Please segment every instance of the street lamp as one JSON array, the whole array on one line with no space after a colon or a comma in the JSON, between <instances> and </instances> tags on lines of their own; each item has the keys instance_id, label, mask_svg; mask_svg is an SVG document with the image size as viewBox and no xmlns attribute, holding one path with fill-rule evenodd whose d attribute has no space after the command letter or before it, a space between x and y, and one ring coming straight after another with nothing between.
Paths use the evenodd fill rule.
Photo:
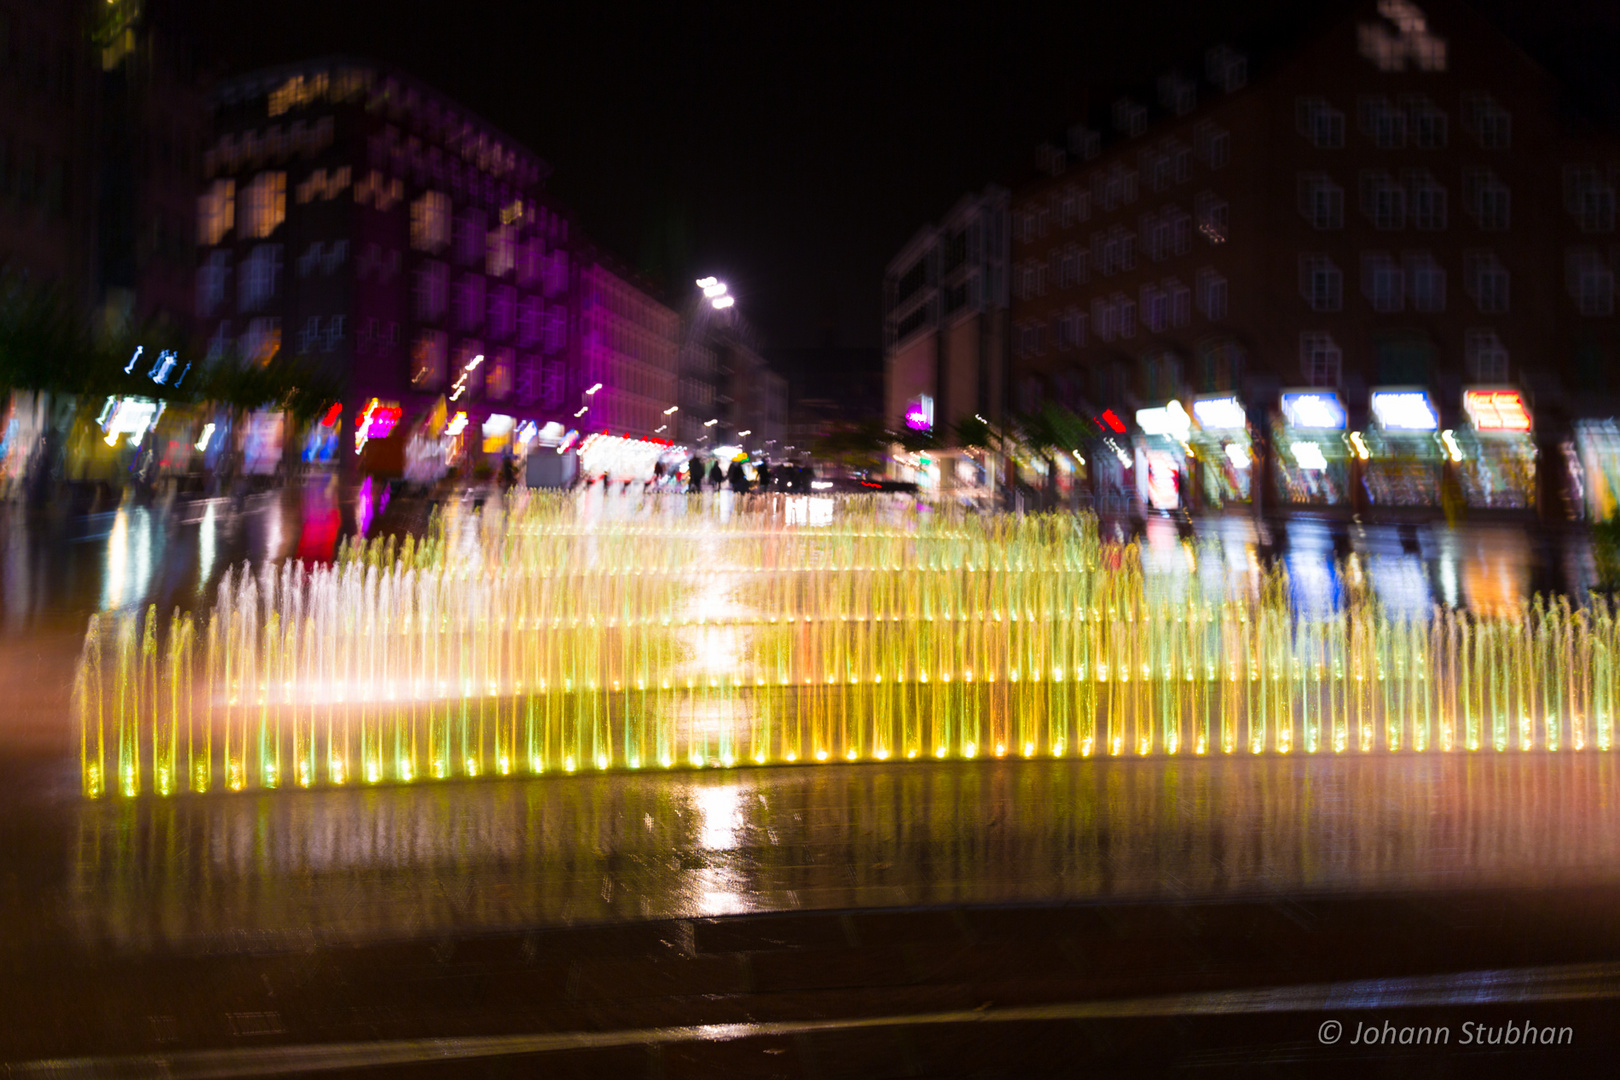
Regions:
<instances>
[{"instance_id":1,"label":"street lamp","mask_svg":"<svg viewBox=\"0 0 1620 1080\"><path fill-rule=\"evenodd\" d=\"M712 427L718 423L717 417L704 422L703 426L706 428Z\"/></svg>"},{"instance_id":2,"label":"street lamp","mask_svg":"<svg viewBox=\"0 0 1620 1080\"><path fill-rule=\"evenodd\" d=\"M598 382L584 392L587 397L592 396L597 392L603 388L603 383Z\"/></svg>"},{"instance_id":3,"label":"street lamp","mask_svg":"<svg viewBox=\"0 0 1620 1080\"><path fill-rule=\"evenodd\" d=\"M663 415L668 416L678 411L679 407L677 406L672 406L663 411Z\"/></svg>"}]
</instances>

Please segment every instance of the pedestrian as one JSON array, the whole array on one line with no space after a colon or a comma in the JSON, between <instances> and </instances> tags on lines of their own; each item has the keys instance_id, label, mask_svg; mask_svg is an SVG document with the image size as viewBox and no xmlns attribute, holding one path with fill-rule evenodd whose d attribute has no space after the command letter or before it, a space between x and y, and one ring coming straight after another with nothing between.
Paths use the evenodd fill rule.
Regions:
<instances>
[{"instance_id":1,"label":"pedestrian","mask_svg":"<svg viewBox=\"0 0 1620 1080\"><path fill-rule=\"evenodd\" d=\"M749 482L740 460L733 460L726 475L734 494L746 494L749 489Z\"/></svg>"},{"instance_id":2,"label":"pedestrian","mask_svg":"<svg viewBox=\"0 0 1620 1080\"><path fill-rule=\"evenodd\" d=\"M718 458L710 464L708 478L711 485L715 490L719 490L724 486L726 475L722 470Z\"/></svg>"},{"instance_id":3,"label":"pedestrian","mask_svg":"<svg viewBox=\"0 0 1620 1080\"><path fill-rule=\"evenodd\" d=\"M644 484L644 489L650 486L654 491L662 486L666 471L663 460L661 458L655 463L651 479Z\"/></svg>"},{"instance_id":4,"label":"pedestrian","mask_svg":"<svg viewBox=\"0 0 1620 1080\"><path fill-rule=\"evenodd\" d=\"M705 472L704 459L699 455L693 455L688 464L688 480L687 489L688 493L701 493Z\"/></svg>"},{"instance_id":5,"label":"pedestrian","mask_svg":"<svg viewBox=\"0 0 1620 1080\"><path fill-rule=\"evenodd\" d=\"M770 491L772 478L768 458L762 458L756 469L756 475L758 490L763 493Z\"/></svg>"}]
</instances>

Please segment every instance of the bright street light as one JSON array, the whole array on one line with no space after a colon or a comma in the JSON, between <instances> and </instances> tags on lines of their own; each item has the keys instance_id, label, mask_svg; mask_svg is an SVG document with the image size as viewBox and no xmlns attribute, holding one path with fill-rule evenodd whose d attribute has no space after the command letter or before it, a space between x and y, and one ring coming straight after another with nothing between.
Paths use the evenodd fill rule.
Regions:
<instances>
[{"instance_id":1,"label":"bright street light","mask_svg":"<svg viewBox=\"0 0 1620 1080\"><path fill-rule=\"evenodd\" d=\"M716 296L712 301L712 306L718 310L723 310L732 307L735 303L735 298L728 295Z\"/></svg>"},{"instance_id":2,"label":"bright street light","mask_svg":"<svg viewBox=\"0 0 1620 1080\"><path fill-rule=\"evenodd\" d=\"M599 382L584 392L588 396L593 395L603 388L603 384Z\"/></svg>"},{"instance_id":3,"label":"bright street light","mask_svg":"<svg viewBox=\"0 0 1620 1080\"><path fill-rule=\"evenodd\" d=\"M718 282L704 287L702 291L705 297L714 298L724 296L727 292L727 286L723 283Z\"/></svg>"},{"instance_id":4,"label":"bright street light","mask_svg":"<svg viewBox=\"0 0 1620 1080\"><path fill-rule=\"evenodd\" d=\"M751 429L747 430L744 430L737 433L739 437L743 437L747 436L751 434Z\"/></svg>"},{"instance_id":5,"label":"bright street light","mask_svg":"<svg viewBox=\"0 0 1620 1080\"><path fill-rule=\"evenodd\" d=\"M663 415L667 416L672 414L678 410L678 406L672 406L667 409L663 411Z\"/></svg>"},{"instance_id":6,"label":"bright street light","mask_svg":"<svg viewBox=\"0 0 1620 1080\"><path fill-rule=\"evenodd\" d=\"M696 285L700 288L706 289L718 283L718 279L712 276L696 280Z\"/></svg>"},{"instance_id":7,"label":"bright street light","mask_svg":"<svg viewBox=\"0 0 1620 1080\"><path fill-rule=\"evenodd\" d=\"M576 418L583 416L588 410L587 408L583 407L575 413L574 416Z\"/></svg>"},{"instance_id":8,"label":"bright street light","mask_svg":"<svg viewBox=\"0 0 1620 1080\"><path fill-rule=\"evenodd\" d=\"M703 427L712 427L718 423L717 417L716 419L711 419L703 423Z\"/></svg>"},{"instance_id":9,"label":"bright street light","mask_svg":"<svg viewBox=\"0 0 1620 1080\"><path fill-rule=\"evenodd\" d=\"M661 433L667 429L667 425L661 425L655 429L655 433Z\"/></svg>"}]
</instances>

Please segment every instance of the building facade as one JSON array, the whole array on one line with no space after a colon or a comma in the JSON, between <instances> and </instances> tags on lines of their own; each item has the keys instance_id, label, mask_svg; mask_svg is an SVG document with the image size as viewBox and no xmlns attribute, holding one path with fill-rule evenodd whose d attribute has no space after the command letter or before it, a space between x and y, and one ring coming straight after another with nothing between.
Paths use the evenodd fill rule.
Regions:
<instances>
[{"instance_id":1,"label":"building facade","mask_svg":"<svg viewBox=\"0 0 1620 1080\"><path fill-rule=\"evenodd\" d=\"M391 418L361 464L383 472L398 471L408 436L424 418L447 416L451 434L485 432L485 445L528 424L572 423L571 385L577 384L578 273L568 219L549 203L542 187L549 168L531 152L461 106L402 74L357 61L332 58L261 72L221 84L212 95L214 137L203 158L203 189L198 199L197 312L209 339L209 355L262 364L284 357L319 366L342 384L345 422L363 426L374 398Z\"/></svg>"},{"instance_id":2,"label":"building facade","mask_svg":"<svg viewBox=\"0 0 1620 1080\"><path fill-rule=\"evenodd\" d=\"M1579 420L1612 414L1611 385L1620 332L1614 312L1614 189L1620 174L1620 145L1603 126L1571 110L1564 87L1462 4L1369 0L1326 22L1285 53L1251 56L1225 45L1208 50L1200 70L1166 73L1149 95L1123 95L1037 156L1041 174L1014 198L1012 283L1014 395L1021 410L1051 399L1090 419L1096 428L1088 480L1095 492L1133 492L1157 506L1286 503L1394 513L1458 502L1480 509L1522 510L1546 500L1547 469L1561 470Z\"/></svg>"},{"instance_id":3,"label":"building facade","mask_svg":"<svg viewBox=\"0 0 1620 1080\"><path fill-rule=\"evenodd\" d=\"M1009 330L1009 194L993 185L984 192L962 198L938 225L923 227L890 263L884 277L884 420L892 429L931 432L946 450L942 466L911 459L905 471L932 486L983 485L983 464L959 453L952 454L958 425L977 416L996 426L1005 421Z\"/></svg>"},{"instance_id":4,"label":"building facade","mask_svg":"<svg viewBox=\"0 0 1620 1080\"><path fill-rule=\"evenodd\" d=\"M644 439L673 439L678 400L678 359L681 341L680 316L635 283L630 273L614 267L598 252L586 253L580 279L581 409L588 410L576 426ZM586 396L583 392L600 383L599 392Z\"/></svg>"}]
</instances>

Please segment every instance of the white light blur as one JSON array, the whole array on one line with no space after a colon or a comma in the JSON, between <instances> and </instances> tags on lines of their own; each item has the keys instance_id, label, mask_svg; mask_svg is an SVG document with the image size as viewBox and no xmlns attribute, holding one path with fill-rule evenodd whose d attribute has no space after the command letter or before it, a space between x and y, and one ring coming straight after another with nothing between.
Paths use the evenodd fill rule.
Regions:
<instances>
[{"instance_id":1,"label":"white light blur","mask_svg":"<svg viewBox=\"0 0 1620 1080\"><path fill-rule=\"evenodd\" d=\"M712 283L703 287L703 292L706 297L713 298L723 296L727 293L727 286L723 283L710 279Z\"/></svg>"},{"instance_id":2,"label":"white light blur","mask_svg":"<svg viewBox=\"0 0 1620 1080\"><path fill-rule=\"evenodd\" d=\"M587 396L592 396L603 388L602 382L598 382L585 392Z\"/></svg>"},{"instance_id":3,"label":"white light blur","mask_svg":"<svg viewBox=\"0 0 1620 1080\"><path fill-rule=\"evenodd\" d=\"M1236 469L1246 469L1250 466L1251 460L1250 455L1246 448L1237 443L1230 443L1225 446L1225 455Z\"/></svg>"},{"instance_id":4,"label":"white light blur","mask_svg":"<svg viewBox=\"0 0 1620 1080\"><path fill-rule=\"evenodd\" d=\"M199 438L195 446L198 451L206 451L212 436L216 429L216 425L210 422L204 425Z\"/></svg>"},{"instance_id":5,"label":"white light blur","mask_svg":"<svg viewBox=\"0 0 1620 1080\"><path fill-rule=\"evenodd\" d=\"M711 419L703 423L703 427L712 427L717 424L718 420L716 419Z\"/></svg>"},{"instance_id":6,"label":"white light blur","mask_svg":"<svg viewBox=\"0 0 1620 1080\"><path fill-rule=\"evenodd\" d=\"M712 276L696 280L697 287L705 289L717 284L718 279Z\"/></svg>"},{"instance_id":7,"label":"white light blur","mask_svg":"<svg viewBox=\"0 0 1620 1080\"><path fill-rule=\"evenodd\" d=\"M1327 466L1327 462L1319 444L1312 442L1293 442L1290 447L1291 452L1300 468L1308 470L1324 470Z\"/></svg>"},{"instance_id":8,"label":"white light blur","mask_svg":"<svg viewBox=\"0 0 1620 1080\"><path fill-rule=\"evenodd\" d=\"M1229 396L1220 398L1196 400L1193 405L1193 413L1201 427L1208 430L1234 430L1246 427L1247 421L1246 411L1237 397Z\"/></svg>"},{"instance_id":9,"label":"white light blur","mask_svg":"<svg viewBox=\"0 0 1620 1080\"><path fill-rule=\"evenodd\" d=\"M735 298L730 296L720 296L715 298L711 302L713 307L718 310L723 310L732 307L735 302Z\"/></svg>"}]
</instances>

